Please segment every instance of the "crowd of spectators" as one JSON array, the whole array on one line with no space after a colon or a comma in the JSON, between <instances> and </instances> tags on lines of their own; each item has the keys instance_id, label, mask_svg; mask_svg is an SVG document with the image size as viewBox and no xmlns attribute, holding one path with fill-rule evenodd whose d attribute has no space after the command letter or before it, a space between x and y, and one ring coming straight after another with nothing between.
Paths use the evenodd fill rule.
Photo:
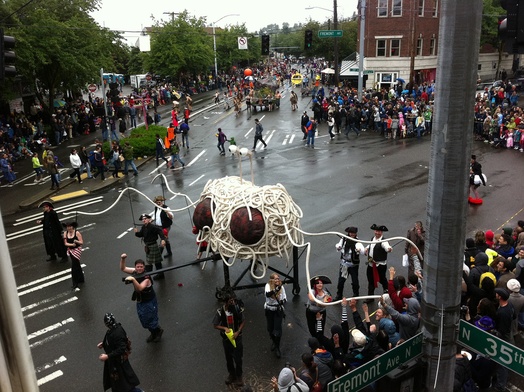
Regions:
<instances>
[{"instance_id":1,"label":"crowd of spectators","mask_svg":"<svg viewBox=\"0 0 524 392\"><path fill-rule=\"evenodd\" d=\"M524 221L519 220L515 228L505 227L501 232L495 233L491 230L476 232L475 238L467 238L464 256L462 294L462 318L472 323L479 328L504 340L511 344L516 344L517 335L521 334L524 328ZM464 380L464 375L469 373L481 392L491 388L496 391L505 391L508 379L508 370L504 367L493 362L487 357L473 353L458 354L461 365L457 367L456 380Z\"/></svg>"},{"instance_id":2,"label":"crowd of spectators","mask_svg":"<svg viewBox=\"0 0 524 392\"><path fill-rule=\"evenodd\" d=\"M524 114L522 108L518 106L519 100L519 96L517 86L501 81L490 88L486 88L483 92L477 94L475 109L475 140L490 143L493 147L511 149L524 152Z\"/></svg>"}]
</instances>

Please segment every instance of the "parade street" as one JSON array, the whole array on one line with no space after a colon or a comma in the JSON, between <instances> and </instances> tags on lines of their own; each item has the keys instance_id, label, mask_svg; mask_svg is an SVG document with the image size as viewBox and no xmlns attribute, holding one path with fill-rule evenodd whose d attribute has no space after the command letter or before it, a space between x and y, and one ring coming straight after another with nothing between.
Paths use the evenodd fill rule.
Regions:
<instances>
[{"instance_id":1,"label":"parade street","mask_svg":"<svg viewBox=\"0 0 524 392\"><path fill-rule=\"evenodd\" d=\"M153 283L158 298L160 324L165 331L160 342L145 343L149 332L141 327L132 298L132 287L121 282L125 274L119 270L120 254L127 253L129 266L138 258L145 259L144 244L134 235L133 228L141 224L139 215L154 211L154 205L136 191L124 191L129 186L152 198L164 194L167 206L176 211L169 236L174 255L163 262L164 267L187 265L196 259L197 247L192 229L193 210L185 196L195 203L208 180L240 175L259 186L281 184L302 210L301 229L312 234L330 231L343 232L347 226L357 226L359 239L369 240L373 237L372 224L388 226L386 237L405 236L416 220L426 221L427 189L431 140L429 136L418 139L387 140L372 131L330 138L325 124L320 125L313 149L304 147L299 117L310 107L310 97L299 97L299 109L292 112L289 102L289 90L285 87L280 109L249 114L244 111L236 118L232 109L225 111L223 105L214 106L191 118L190 149L181 153L186 168L168 169L163 161L158 168L154 158L139 166L139 175L113 181L103 190L82 197L54 202L61 222L76 220L85 243L81 260L86 280L79 292L71 291L70 263L47 262L41 228L35 221L42 217L42 209L34 208L12 213L12 203L28 198L34 189L31 178L1 190L4 225L37 377L42 392L73 390L79 392L102 390L102 364L97 345L105 335L104 314L111 311L126 330L132 342L130 361L145 391L225 391L227 371L219 332L213 328L212 321L219 304L215 292L226 284L223 261L207 261L166 272L165 279ZM244 382L270 389L270 380L288 362L299 368L301 354L308 351L307 340L309 336L304 305L307 299L306 256L299 248L297 291L292 284L285 285L288 299L281 347L283 356L278 360L271 351L264 313L264 286L235 291L245 304L244 351ZM515 179L513 167L522 167L523 153L492 148L487 144L476 142L473 149L488 179L487 186L479 189L484 205L469 207L466 228L469 237L478 229L500 231L503 226L514 226L524 215L519 197L523 186ZM305 242L311 242L310 273L326 275L334 282L326 287L335 295L340 253L334 248L339 238L333 235L305 235ZM261 121L266 148L260 142L251 157L236 158L230 153L220 156L215 135L219 128L240 147L253 148L256 117ZM407 277L407 269L400 266L405 243L391 240L393 251L388 257L388 264ZM228 272L232 286L250 266L249 260L236 260ZM292 275L292 263L273 256L268 263L283 274ZM340 322L340 306L329 307L326 335L332 325ZM237 285L266 284L270 273L257 282L247 272ZM367 291L366 268L362 262L359 273L362 294ZM204 108L213 101L210 96L194 108ZM347 282L344 294L351 296L351 284ZM97 179L85 181L82 186L89 188ZM168 187L163 186L159 174L165 175ZM455 186L468 186L459 182Z\"/></svg>"}]
</instances>

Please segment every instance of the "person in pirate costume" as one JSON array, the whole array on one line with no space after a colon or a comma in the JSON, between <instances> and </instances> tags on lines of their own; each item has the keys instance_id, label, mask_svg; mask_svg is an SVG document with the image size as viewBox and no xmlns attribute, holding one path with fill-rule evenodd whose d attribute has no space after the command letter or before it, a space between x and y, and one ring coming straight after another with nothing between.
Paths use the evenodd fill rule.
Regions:
<instances>
[{"instance_id":1,"label":"person in pirate costume","mask_svg":"<svg viewBox=\"0 0 524 392\"><path fill-rule=\"evenodd\" d=\"M365 254L365 249L362 243L347 239L342 237L336 246L337 251L339 251L341 256L338 282L337 287L337 292L335 301L341 300L344 297L343 292L344 286L348 276L351 276L352 284L353 296L358 297L360 288L358 276L358 269L360 261L360 254ZM357 236L358 228L350 226L344 229L348 236L356 240Z\"/></svg>"},{"instance_id":2,"label":"person in pirate costume","mask_svg":"<svg viewBox=\"0 0 524 392\"><path fill-rule=\"evenodd\" d=\"M147 214L142 214L139 219L144 223L139 231L135 226L134 231L136 237L142 238L145 246L146 258L146 262L147 264L145 268L146 272L152 272L154 263L157 270L162 269L162 260L161 249L156 241L160 238L161 240L161 246L165 248L166 242L166 237L163 232L162 228L152 223L152 217ZM164 272L156 274L155 280L164 279Z\"/></svg>"},{"instance_id":3,"label":"person in pirate costume","mask_svg":"<svg viewBox=\"0 0 524 392\"><path fill-rule=\"evenodd\" d=\"M166 238L165 244L165 248L167 252L165 258L172 256L172 252L171 245L168 238L169 232L171 228L173 221L173 214L161 208L168 208L166 204L164 203L166 199L162 196L156 196L154 200L155 204L156 204L154 214L154 224L162 228L164 234Z\"/></svg>"},{"instance_id":4,"label":"person in pirate costume","mask_svg":"<svg viewBox=\"0 0 524 392\"><path fill-rule=\"evenodd\" d=\"M61 225L67 230L64 233L64 245L66 248L66 253L71 259L71 265L72 289L74 291L80 291L79 284L84 282L85 280L82 268L80 263L82 252L83 238L81 233L77 229L77 222L68 222Z\"/></svg>"},{"instance_id":5,"label":"person in pirate costume","mask_svg":"<svg viewBox=\"0 0 524 392\"><path fill-rule=\"evenodd\" d=\"M60 262L66 262L68 261L62 235L62 226L52 203L48 201L44 201L39 206L39 208L43 208L43 218L35 222L38 224L42 224L42 229L46 251L49 257L46 261L53 261L57 260L57 255L61 258Z\"/></svg>"},{"instance_id":6,"label":"person in pirate costume","mask_svg":"<svg viewBox=\"0 0 524 392\"><path fill-rule=\"evenodd\" d=\"M143 327L150 331L150 335L145 342L160 342L164 330L159 326L158 309L158 304L156 294L153 287L153 281L149 275L144 275L146 272L146 266L144 261L140 259L136 260L133 267L126 267L127 254L123 253L120 260L120 268L122 272L132 275L125 278L125 283L133 284L134 291L131 299L136 302L136 306L138 317Z\"/></svg>"},{"instance_id":7,"label":"person in pirate costume","mask_svg":"<svg viewBox=\"0 0 524 392\"><path fill-rule=\"evenodd\" d=\"M387 253L391 252L392 248L387 241L383 241L383 232L389 231L386 226L373 224L369 229L374 230L374 237L370 240L374 243L368 245L365 250L365 253L368 258L367 269L366 273L368 282L368 295L374 295L375 288L377 288L379 281L383 288L385 294L388 292L388 281L386 277L387 265ZM369 298L366 302L373 302Z\"/></svg>"}]
</instances>

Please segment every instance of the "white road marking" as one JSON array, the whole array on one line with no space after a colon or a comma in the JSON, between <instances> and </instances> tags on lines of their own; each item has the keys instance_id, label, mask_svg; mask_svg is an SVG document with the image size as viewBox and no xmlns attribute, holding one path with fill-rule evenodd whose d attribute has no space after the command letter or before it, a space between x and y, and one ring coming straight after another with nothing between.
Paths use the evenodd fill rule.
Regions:
<instances>
[{"instance_id":1,"label":"white road marking","mask_svg":"<svg viewBox=\"0 0 524 392\"><path fill-rule=\"evenodd\" d=\"M59 303L39 310L29 314L25 315L24 318L25 319L38 315L47 311L50 310L54 309L58 307L75 301L79 298L75 296Z\"/></svg>"},{"instance_id":2,"label":"white road marking","mask_svg":"<svg viewBox=\"0 0 524 392\"><path fill-rule=\"evenodd\" d=\"M63 372L59 370L54 372L49 375L37 380L37 385L40 386L59 377L63 375Z\"/></svg>"},{"instance_id":3,"label":"white road marking","mask_svg":"<svg viewBox=\"0 0 524 392\"><path fill-rule=\"evenodd\" d=\"M26 306L21 309L23 313L24 312L27 311L44 304L51 302L53 302L61 298L70 294L70 292L64 292L52 297L46 299Z\"/></svg>"},{"instance_id":4,"label":"white road marking","mask_svg":"<svg viewBox=\"0 0 524 392\"><path fill-rule=\"evenodd\" d=\"M59 358L54 360L51 362L47 363L42 366L38 367L35 369L36 373L38 373L42 371L47 370L61 363L66 361L68 359L64 356L60 356Z\"/></svg>"},{"instance_id":5,"label":"white road marking","mask_svg":"<svg viewBox=\"0 0 524 392\"><path fill-rule=\"evenodd\" d=\"M205 176L203 175L200 176L188 185L191 186L192 186L197 182ZM170 199L172 199L176 196L174 196Z\"/></svg>"},{"instance_id":6,"label":"white road marking","mask_svg":"<svg viewBox=\"0 0 524 392\"><path fill-rule=\"evenodd\" d=\"M50 342L58 338L70 333L70 330L68 329L64 330L66 331L62 331L56 334L54 334L50 336L39 341L37 341L29 345L30 349L37 347Z\"/></svg>"},{"instance_id":7,"label":"white road marking","mask_svg":"<svg viewBox=\"0 0 524 392\"><path fill-rule=\"evenodd\" d=\"M57 329L67 324L71 323L75 321L72 317L69 318L64 320L60 322L54 324L47 327L34 332L28 335L28 340L31 340L38 337L48 333L49 332Z\"/></svg>"}]
</instances>

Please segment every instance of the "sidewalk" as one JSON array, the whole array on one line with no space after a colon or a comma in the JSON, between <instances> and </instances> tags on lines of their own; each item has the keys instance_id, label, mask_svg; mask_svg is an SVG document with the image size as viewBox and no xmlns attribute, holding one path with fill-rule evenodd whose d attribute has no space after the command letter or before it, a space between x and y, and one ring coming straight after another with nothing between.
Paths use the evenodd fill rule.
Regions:
<instances>
[{"instance_id":1,"label":"sidewalk","mask_svg":"<svg viewBox=\"0 0 524 392\"><path fill-rule=\"evenodd\" d=\"M39 203L45 200L56 202L80 197L106 189L126 180L131 181L135 178L131 170L129 176L124 176L120 172L120 178L112 178L111 171L107 172L105 182L99 178L95 179L88 179L86 173L82 173L82 183L78 183L75 179L71 179L68 175L64 175L60 184L60 190L51 190L48 183L39 185L33 193L28 196L24 194L20 197L12 196L19 200L17 209L22 210L37 207ZM77 148L80 146L89 146L94 145L95 139L101 137L101 130L87 135L79 135L72 139L51 148L54 154L58 156L66 168L70 168L69 159L69 155L72 148ZM191 115L190 121L203 112L211 107L217 106L213 102L215 90L205 92L193 95L193 101L200 101L193 105L193 111ZM22 178L32 173L31 161L27 159L16 164L17 178ZM162 120L159 125L168 125L171 119L170 112L172 107L171 103L158 107L158 111L162 116ZM135 159L135 163L138 169L144 164L154 157L150 157L146 159L139 158ZM9 192L12 188L8 188L3 192ZM69 172L72 170L67 170L64 174ZM10 211L2 211L6 214ZM183 100L180 106L183 107ZM143 123L137 125L140 127ZM126 134L130 133L129 129Z\"/></svg>"}]
</instances>

